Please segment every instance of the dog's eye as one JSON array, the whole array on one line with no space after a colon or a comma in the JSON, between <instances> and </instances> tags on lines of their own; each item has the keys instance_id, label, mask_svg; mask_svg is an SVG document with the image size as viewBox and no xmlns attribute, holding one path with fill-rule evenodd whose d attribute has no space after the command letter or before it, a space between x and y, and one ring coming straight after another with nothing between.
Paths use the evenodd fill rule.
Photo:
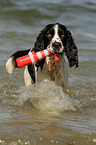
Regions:
<instances>
[{"instance_id":1,"label":"dog's eye","mask_svg":"<svg viewBox=\"0 0 96 145\"><path fill-rule=\"evenodd\" d=\"M62 34L61 36L63 39L64 35L64 34Z\"/></svg>"},{"instance_id":2,"label":"dog's eye","mask_svg":"<svg viewBox=\"0 0 96 145\"><path fill-rule=\"evenodd\" d=\"M48 37L52 37L52 36L49 32Z\"/></svg>"}]
</instances>

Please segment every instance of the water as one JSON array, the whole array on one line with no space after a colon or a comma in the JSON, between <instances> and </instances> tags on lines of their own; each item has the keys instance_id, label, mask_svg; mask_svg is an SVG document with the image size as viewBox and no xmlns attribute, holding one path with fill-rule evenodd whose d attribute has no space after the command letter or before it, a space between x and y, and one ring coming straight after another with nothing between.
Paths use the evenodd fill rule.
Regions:
<instances>
[{"instance_id":1,"label":"water","mask_svg":"<svg viewBox=\"0 0 96 145\"><path fill-rule=\"evenodd\" d=\"M46 0L40 0L42 1L34 0L0 0L0 144L5 145L21 145L25 144L34 145L56 145L54 144L63 145L92 145L96 144L96 1L94 0L52 0L54 1ZM7 60L11 54L18 50L32 48L38 34L47 24L57 22L61 23L68 27L72 33L79 50L79 68L76 69L72 68L68 68L69 74L69 82L68 86L67 95L63 93L62 89L58 86L51 82L41 82L28 88L24 87L23 72L24 68L16 69L12 75L7 74L5 66Z\"/></svg>"}]
</instances>

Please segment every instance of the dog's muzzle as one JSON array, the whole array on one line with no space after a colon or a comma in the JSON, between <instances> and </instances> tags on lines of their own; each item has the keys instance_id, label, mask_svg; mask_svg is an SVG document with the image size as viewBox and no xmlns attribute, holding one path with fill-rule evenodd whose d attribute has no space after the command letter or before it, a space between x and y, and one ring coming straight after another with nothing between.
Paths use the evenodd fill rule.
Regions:
<instances>
[{"instance_id":1,"label":"dog's muzzle","mask_svg":"<svg viewBox=\"0 0 96 145\"><path fill-rule=\"evenodd\" d=\"M56 42L52 43L52 48L55 54L56 53L61 53L63 51L63 47L61 43L59 42Z\"/></svg>"},{"instance_id":2,"label":"dog's muzzle","mask_svg":"<svg viewBox=\"0 0 96 145\"><path fill-rule=\"evenodd\" d=\"M57 42L56 41L52 43L46 48L52 53L62 53L64 49L64 46L61 44L63 43Z\"/></svg>"},{"instance_id":3,"label":"dog's muzzle","mask_svg":"<svg viewBox=\"0 0 96 145\"><path fill-rule=\"evenodd\" d=\"M61 43L59 42L54 42L52 45L53 48L55 52L59 52L61 47Z\"/></svg>"}]
</instances>

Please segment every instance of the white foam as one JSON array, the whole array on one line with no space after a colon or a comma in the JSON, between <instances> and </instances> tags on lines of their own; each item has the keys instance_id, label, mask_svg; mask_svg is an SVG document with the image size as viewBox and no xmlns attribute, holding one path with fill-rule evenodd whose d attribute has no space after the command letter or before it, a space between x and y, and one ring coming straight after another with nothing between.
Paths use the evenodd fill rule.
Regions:
<instances>
[{"instance_id":1,"label":"white foam","mask_svg":"<svg viewBox=\"0 0 96 145\"><path fill-rule=\"evenodd\" d=\"M70 110L75 111L75 109L72 101L70 97L63 92L61 87L57 86L52 82L41 82L37 84L25 89L25 86L24 88L20 88L20 90L18 90L20 94L21 95L17 96L18 98L16 102L15 103L14 101L15 105L23 106L26 102L30 100L30 102L34 107L42 112L49 113L54 114L52 113L56 114L62 112L64 112L66 110ZM16 99L16 96L15 97Z\"/></svg>"}]
</instances>

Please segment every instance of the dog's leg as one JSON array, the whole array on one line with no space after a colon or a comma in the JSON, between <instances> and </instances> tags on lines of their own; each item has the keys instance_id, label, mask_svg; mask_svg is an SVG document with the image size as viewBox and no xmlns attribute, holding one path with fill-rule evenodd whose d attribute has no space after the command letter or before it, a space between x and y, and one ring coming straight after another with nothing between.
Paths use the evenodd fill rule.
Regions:
<instances>
[{"instance_id":1,"label":"dog's leg","mask_svg":"<svg viewBox=\"0 0 96 145\"><path fill-rule=\"evenodd\" d=\"M31 77L28 71L28 66L26 66L24 72L24 78L25 84L26 86L30 86L30 85L34 84L34 82Z\"/></svg>"},{"instance_id":2,"label":"dog's leg","mask_svg":"<svg viewBox=\"0 0 96 145\"><path fill-rule=\"evenodd\" d=\"M25 85L28 86L34 84L37 80L37 73L36 75L37 69L36 70L37 67L31 64L27 66L26 65L24 72L24 77Z\"/></svg>"},{"instance_id":3,"label":"dog's leg","mask_svg":"<svg viewBox=\"0 0 96 145\"><path fill-rule=\"evenodd\" d=\"M45 81L51 81L51 78L49 72L49 67L50 63L49 65L50 61L50 57L48 55L45 60L45 62L42 70L39 66L37 73L37 78L38 82Z\"/></svg>"}]
</instances>

